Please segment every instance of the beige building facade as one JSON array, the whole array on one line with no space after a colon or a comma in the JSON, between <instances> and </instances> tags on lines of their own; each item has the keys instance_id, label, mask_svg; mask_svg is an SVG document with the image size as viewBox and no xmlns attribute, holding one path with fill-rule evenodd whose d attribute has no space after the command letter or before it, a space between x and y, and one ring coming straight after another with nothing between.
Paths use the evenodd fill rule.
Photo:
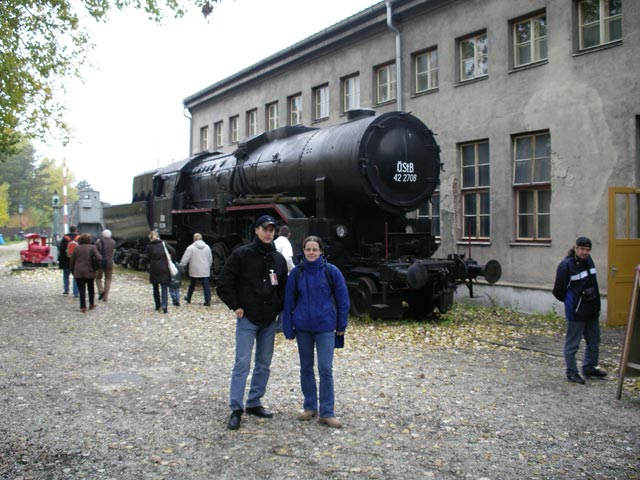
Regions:
<instances>
[{"instance_id":1,"label":"beige building facade","mask_svg":"<svg viewBox=\"0 0 640 480\"><path fill-rule=\"evenodd\" d=\"M637 187L640 167L640 2L628 0L399 0L379 3L186 98L183 102L191 117L191 154L205 150L231 152L243 138L282 126L300 124L320 128L346 121L346 110L365 107L380 113L397 110L410 111L436 132L444 168L437 197L414 215L431 215L440 243L439 255L469 252L480 264L495 258L503 265L502 279L497 285L475 289L485 300L527 311L562 311L550 293L557 265L579 234L592 237L601 290L606 294L608 283L608 191L610 187Z\"/></svg>"}]
</instances>

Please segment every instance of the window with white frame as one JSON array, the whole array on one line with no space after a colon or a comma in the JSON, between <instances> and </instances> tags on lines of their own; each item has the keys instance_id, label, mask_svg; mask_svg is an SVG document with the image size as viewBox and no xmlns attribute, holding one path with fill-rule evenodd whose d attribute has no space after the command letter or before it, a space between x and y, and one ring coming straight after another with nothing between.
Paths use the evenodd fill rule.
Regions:
<instances>
[{"instance_id":1,"label":"window with white frame","mask_svg":"<svg viewBox=\"0 0 640 480\"><path fill-rule=\"evenodd\" d=\"M473 36L462 39L459 42L460 70L460 81L465 81L489 75L488 74L488 44L486 31Z\"/></svg>"},{"instance_id":2,"label":"window with white frame","mask_svg":"<svg viewBox=\"0 0 640 480\"><path fill-rule=\"evenodd\" d=\"M376 103L379 104L395 100L396 98L396 67L395 63L392 63L376 68Z\"/></svg>"},{"instance_id":3,"label":"window with white frame","mask_svg":"<svg viewBox=\"0 0 640 480\"><path fill-rule=\"evenodd\" d=\"M415 81L415 92L420 93L437 88L438 86L438 53L437 48L433 48L422 53L415 55L414 59Z\"/></svg>"},{"instance_id":4,"label":"window with white frame","mask_svg":"<svg viewBox=\"0 0 640 480\"><path fill-rule=\"evenodd\" d=\"M220 122L216 122L214 125L214 129L215 147L220 149L223 145L223 123L221 120Z\"/></svg>"},{"instance_id":5,"label":"window with white frame","mask_svg":"<svg viewBox=\"0 0 640 480\"><path fill-rule=\"evenodd\" d=\"M342 81L342 89L343 111L344 112L351 110L360 108L360 75L351 75L353 76L345 77Z\"/></svg>"},{"instance_id":6,"label":"window with white frame","mask_svg":"<svg viewBox=\"0 0 640 480\"><path fill-rule=\"evenodd\" d=\"M208 141L209 127L207 126L205 127L201 127L200 130L200 151L207 151L208 149Z\"/></svg>"},{"instance_id":7,"label":"window with white frame","mask_svg":"<svg viewBox=\"0 0 640 480\"><path fill-rule=\"evenodd\" d=\"M418 217L426 217L430 218L431 222L431 234L436 237L440 237L440 200L439 187L432 195L431 199L423 204L418 211Z\"/></svg>"},{"instance_id":8,"label":"window with white frame","mask_svg":"<svg viewBox=\"0 0 640 480\"><path fill-rule=\"evenodd\" d=\"M459 144L459 151L461 166L462 204L462 237L469 239L490 239L490 157L489 144L488 140Z\"/></svg>"},{"instance_id":9,"label":"window with white frame","mask_svg":"<svg viewBox=\"0 0 640 480\"><path fill-rule=\"evenodd\" d=\"M520 21L514 22L513 26L514 54L514 67L518 67L547 59L547 27L546 14L542 13Z\"/></svg>"},{"instance_id":10,"label":"window with white frame","mask_svg":"<svg viewBox=\"0 0 640 480\"><path fill-rule=\"evenodd\" d=\"M329 85L322 85L313 89L314 105L314 120L324 119L329 117Z\"/></svg>"},{"instance_id":11,"label":"window with white frame","mask_svg":"<svg viewBox=\"0 0 640 480\"><path fill-rule=\"evenodd\" d=\"M302 122L302 94L298 94L288 98L289 120L289 125L295 126L296 125L300 125Z\"/></svg>"},{"instance_id":12,"label":"window with white frame","mask_svg":"<svg viewBox=\"0 0 640 480\"><path fill-rule=\"evenodd\" d=\"M233 144L238 143L239 139L239 118L238 116L234 116L229 118L229 127L230 143Z\"/></svg>"},{"instance_id":13,"label":"window with white frame","mask_svg":"<svg viewBox=\"0 0 640 480\"><path fill-rule=\"evenodd\" d=\"M257 121L258 113L257 108L246 112L246 128L247 136L250 137L257 135Z\"/></svg>"},{"instance_id":14,"label":"window with white frame","mask_svg":"<svg viewBox=\"0 0 640 480\"><path fill-rule=\"evenodd\" d=\"M522 241L550 241L550 215L551 193L550 185L551 179L551 161L550 134L545 132L513 136L514 163L513 172L513 185L516 198L517 240Z\"/></svg>"},{"instance_id":15,"label":"window with white frame","mask_svg":"<svg viewBox=\"0 0 640 480\"><path fill-rule=\"evenodd\" d=\"M266 108L267 121L268 131L273 130L278 128L278 102L273 102L268 104Z\"/></svg>"},{"instance_id":16,"label":"window with white frame","mask_svg":"<svg viewBox=\"0 0 640 480\"><path fill-rule=\"evenodd\" d=\"M578 4L579 32L579 41L580 49L586 49L612 42L621 40L622 36L622 0L581 0Z\"/></svg>"}]
</instances>

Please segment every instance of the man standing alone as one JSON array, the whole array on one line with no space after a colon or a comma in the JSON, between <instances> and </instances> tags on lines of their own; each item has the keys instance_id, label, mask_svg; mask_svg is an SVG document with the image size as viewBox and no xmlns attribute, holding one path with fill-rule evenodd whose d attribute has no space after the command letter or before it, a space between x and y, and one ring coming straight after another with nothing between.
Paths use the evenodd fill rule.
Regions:
<instances>
[{"instance_id":1,"label":"man standing alone","mask_svg":"<svg viewBox=\"0 0 640 480\"><path fill-rule=\"evenodd\" d=\"M585 384L585 380L579 375L576 360L576 354L583 336L586 343L582 371L584 376L599 377L604 377L608 374L597 367L598 363L600 339L600 332L599 317L601 304L595 266L590 254L592 246L591 240L586 237L578 237L574 247L570 249L567 256L558 266L553 291L553 295L565 305L565 314L567 321L567 327L564 348L564 354L566 366L566 374L568 381L580 384Z\"/></svg>"},{"instance_id":2,"label":"man standing alone","mask_svg":"<svg viewBox=\"0 0 640 480\"><path fill-rule=\"evenodd\" d=\"M225 264L218 281L217 294L226 305L236 314L236 350L230 388L230 407L232 411L227 427L232 430L238 429L244 409L244 397L246 382L249 372L254 342L256 347L254 366L250 388L246 404L246 413L263 418L271 418L274 414L262 407L261 400L265 392L270 373L270 366L273 354L275 333L275 318L282 309L288 272L285 259L276 249L273 243L275 231L275 221L272 216L262 215L255 223L255 238L251 243L234 250Z\"/></svg>"}]
</instances>

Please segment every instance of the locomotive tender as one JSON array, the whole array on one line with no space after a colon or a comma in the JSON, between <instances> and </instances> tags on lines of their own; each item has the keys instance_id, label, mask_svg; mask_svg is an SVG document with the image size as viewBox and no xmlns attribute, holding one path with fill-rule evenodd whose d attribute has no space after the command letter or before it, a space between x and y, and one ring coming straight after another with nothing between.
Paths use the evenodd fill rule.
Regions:
<instances>
[{"instance_id":1,"label":"locomotive tender","mask_svg":"<svg viewBox=\"0 0 640 480\"><path fill-rule=\"evenodd\" d=\"M212 275L215 280L232 249L252 239L254 219L267 213L291 228L294 253L299 253L302 238L314 234L324 239L327 258L342 270L349 288L353 315L369 314L373 317L399 318L407 308L414 317L426 316L436 309L445 312L452 306L455 288L465 282L473 296L472 281L481 275L492 284L501 276L501 265L493 259L483 266L463 256L451 255L443 259L432 258L438 247L428 218L408 219L405 214L428 201L439 183L440 151L433 134L424 123L409 113L391 112L376 116L371 110L350 111L348 122L322 129L289 126L257 135L240 143L236 151L230 154L204 152L135 177L133 203L105 208L105 225L111 229L119 243L130 247L119 262L144 267L144 259L139 255L149 229L154 228L181 252L191 243L194 232L200 232L215 254Z\"/></svg>"}]
</instances>

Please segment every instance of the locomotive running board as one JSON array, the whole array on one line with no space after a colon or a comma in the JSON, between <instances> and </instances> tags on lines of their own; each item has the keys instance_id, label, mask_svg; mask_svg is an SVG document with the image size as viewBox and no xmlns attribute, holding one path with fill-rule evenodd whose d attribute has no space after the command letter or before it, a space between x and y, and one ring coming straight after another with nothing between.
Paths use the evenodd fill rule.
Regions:
<instances>
[{"instance_id":1,"label":"locomotive running board","mask_svg":"<svg viewBox=\"0 0 640 480\"><path fill-rule=\"evenodd\" d=\"M370 310L370 315L372 318L393 319L398 319L403 317L403 311L402 298L399 296L393 296L387 295L386 302L388 303L372 303ZM372 300L382 300L382 293L374 293L372 296Z\"/></svg>"}]
</instances>

